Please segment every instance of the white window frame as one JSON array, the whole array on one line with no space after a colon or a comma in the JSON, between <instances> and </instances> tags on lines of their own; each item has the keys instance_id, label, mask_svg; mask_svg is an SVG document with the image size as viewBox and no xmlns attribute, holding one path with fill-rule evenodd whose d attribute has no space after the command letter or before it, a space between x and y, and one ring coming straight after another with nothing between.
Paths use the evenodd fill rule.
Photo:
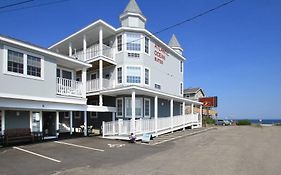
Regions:
<instances>
[{"instance_id":1,"label":"white window frame","mask_svg":"<svg viewBox=\"0 0 281 175\"><path fill-rule=\"evenodd\" d=\"M158 90L162 90L162 88L161 84L157 83L154 83L154 87L153 88ZM160 89L156 88L155 85L159 85L160 87Z\"/></svg>"},{"instance_id":2,"label":"white window frame","mask_svg":"<svg viewBox=\"0 0 281 175\"><path fill-rule=\"evenodd\" d=\"M150 39L148 36L143 36L144 40L143 38L143 52L148 55L150 56L150 48L151 44ZM148 40L148 53L145 52L145 41L146 37Z\"/></svg>"},{"instance_id":3,"label":"white window frame","mask_svg":"<svg viewBox=\"0 0 281 175\"><path fill-rule=\"evenodd\" d=\"M123 118L124 114L124 102L122 97L118 98L116 98L116 117L119 118ZM120 100L122 101L122 115L118 115L118 108L117 110L118 106L117 107L118 103L117 103L119 99Z\"/></svg>"},{"instance_id":4,"label":"white window frame","mask_svg":"<svg viewBox=\"0 0 281 175\"><path fill-rule=\"evenodd\" d=\"M44 80L44 57L40 55L29 52L19 49L4 45L3 50L3 74L15 76L27 78L37 80ZM23 54L23 74L19 73L13 72L8 71L8 50L9 50L21 53ZM34 76L30 75L27 74L27 55L28 55L40 58L41 60L41 77Z\"/></svg>"},{"instance_id":5,"label":"white window frame","mask_svg":"<svg viewBox=\"0 0 281 175\"><path fill-rule=\"evenodd\" d=\"M124 39L124 35L122 32L120 35L119 33L116 37L116 53L119 53L123 51L124 50L124 46L125 40ZM121 46L121 51L118 51L118 36L121 36L122 41Z\"/></svg>"},{"instance_id":6,"label":"white window frame","mask_svg":"<svg viewBox=\"0 0 281 175\"><path fill-rule=\"evenodd\" d=\"M142 118L144 112L143 108L144 110L143 105L143 98L141 97L136 97L135 100L139 100L140 98L141 102L141 107L140 105L141 109L141 115L137 115L134 117L138 118ZM131 99L131 97L125 97L125 106L124 104L125 110L125 118L132 118L132 116L128 116L127 113L127 107L126 109L127 103L127 99ZM135 104L135 109L137 107Z\"/></svg>"},{"instance_id":7,"label":"white window frame","mask_svg":"<svg viewBox=\"0 0 281 175\"><path fill-rule=\"evenodd\" d=\"M122 84L124 83L124 71L125 71L123 66L120 66L116 68L116 84ZM120 83L118 81L118 68L121 68L122 70L122 74L120 75L122 75L121 79L122 77L122 82Z\"/></svg>"},{"instance_id":8,"label":"white window frame","mask_svg":"<svg viewBox=\"0 0 281 175\"><path fill-rule=\"evenodd\" d=\"M144 67L143 80L143 84L147 86L150 86L151 77L149 76L151 75L150 70L148 67ZM145 80L146 76L145 78L145 72L146 68L148 71L148 84L146 84Z\"/></svg>"},{"instance_id":9,"label":"white window frame","mask_svg":"<svg viewBox=\"0 0 281 175\"><path fill-rule=\"evenodd\" d=\"M144 98L143 102L144 110L143 109L144 118L150 118L151 112L151 100L148 98ZM146 110L145 101L148 101L149 103L149 115L146 115L145 112Z\"/></svg>"},{"instance_id":10,"label":"white window frame","mask_svg":"<svg viewBox=\"0 0 281 175\"><path fill-rule=\"evenodd\" d=\"M125 84L130 85L130 84L139 85L143 85L143 67L139 65L125 65L125 70L122 72L125 72L125 78L122 79L125 80ZM127 68L130 67L139 67L140 69L140 83L128 83L127 80Z\"/></svg>"},{"instance_id":11,"label":"white window frame","mask_svg":"<svg viewBox=\"0 0 281 175\"><path fill-rule=\"evenodd\" d=\"M143 35L141 33L135 32L126 32L124 35L126 39L125 40L125 45L124 43L125 49L126 52L135 53L142 53L143 51L143 39L142 41ZM140 50L139 51L135 50L129 50L127 49L128 39L128 34L136 34L140 35Z\"/></svg>"}]
</instances>

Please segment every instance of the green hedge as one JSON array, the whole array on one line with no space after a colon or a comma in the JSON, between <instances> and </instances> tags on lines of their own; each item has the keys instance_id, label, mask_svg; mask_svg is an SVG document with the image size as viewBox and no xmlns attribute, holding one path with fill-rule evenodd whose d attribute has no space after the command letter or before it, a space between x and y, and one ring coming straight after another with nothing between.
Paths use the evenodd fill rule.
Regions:
<instances>
[{"instance_id":1,"label":"green hedge","mask_svg":"<svg viewBox=\"0 0 281 175\"><path fill-rule=\"evenodd\" d=\"M239 120L239 122L238 120L236 124L239 125L251 125L251 121L249 120Z\"/></svg>"},{"instance_id":2,"label":"green hedge","mask_svg":"<svg viewBox=\"0 0 281 175\"><path fill-rule=\"evenodd\" d=\"M203 123L206 124L215 124L216 121L214 121L216 120L210 117L204 117L203 119Z\"/></svg>"}]
</instances>

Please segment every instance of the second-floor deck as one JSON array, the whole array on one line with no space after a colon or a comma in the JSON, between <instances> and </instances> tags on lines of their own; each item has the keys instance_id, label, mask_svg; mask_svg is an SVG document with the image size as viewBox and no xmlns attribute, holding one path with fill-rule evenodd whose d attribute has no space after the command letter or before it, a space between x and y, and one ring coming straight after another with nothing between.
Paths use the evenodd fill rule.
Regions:
<instances>
[{"instance_id":1,"label":"second-floor deck","mask_svg":"<svg viewBox=\"0 0 281 175\"><path fill-rule=\"evenodd\" d=\"M57 93L58 95L71 96L78 97L82 97L83 93L83 87L82 82L77 81L73 80L71 80L63 78L57 78Z\"/></svg>"}]
</instances>

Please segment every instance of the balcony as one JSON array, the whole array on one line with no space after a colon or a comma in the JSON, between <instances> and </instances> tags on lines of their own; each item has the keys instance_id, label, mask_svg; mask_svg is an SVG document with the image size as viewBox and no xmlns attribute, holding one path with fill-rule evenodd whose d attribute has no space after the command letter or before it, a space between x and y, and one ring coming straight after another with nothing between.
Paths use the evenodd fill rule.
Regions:
<instances>
[{"instance_id":1,"label":"balcony","mask_svg":"<svg viewBox=\"0 0 281 175\"><path fill-rule=\"evenodd\" d=\"M82 87L82 82L77 81L73 80L71 80L63 78L57 78L57 93L58 95L71 96L78 97L82 97L82 91L83 85Z\"/></svg>"},{"instance_id":2,"label":"balcony","mask_svg":"<svg viewBox=\"0 0 281 175\"><path fill-rule=\"evenodd\" d=\"M108 46L103 44L103 52L101 55L101 51L99 47L99 44L96 44L91 46L86 49L86 58L85 62L86 61L90 60L99 56L103 56L109 58L109 59L113 59L113 48L112 48ZM72 56L73 57L78 59L84 61L84 52L82 51L78 51L77 53Z\"/></svg>"},{"instance_id":3,"label":"balcony","mask_svg":"<svg viewBox=\"0 0 281 175\"><path fill-rule=\"evenodd\" d=\"M91 92L100 90L99 81L99 79L95 79L87 81L86 88L87 92ZM108 79L104 79L103 77L103 86L102 90L103 89L113 88L114 82Z\"/></svg>"}]
</instances>

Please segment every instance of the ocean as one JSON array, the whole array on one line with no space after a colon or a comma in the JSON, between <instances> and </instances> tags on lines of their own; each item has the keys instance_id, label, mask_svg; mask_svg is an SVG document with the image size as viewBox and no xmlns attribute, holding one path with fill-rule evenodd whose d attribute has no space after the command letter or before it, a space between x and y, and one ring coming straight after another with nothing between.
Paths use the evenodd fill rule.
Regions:
<instances>
[{"instance_id":1,"label":"ocean","mask_svg":"<svg viewBox=\"0 0 281 175\"><path fill-rule=\"evenodd\" d=\"M262 119L261 123L264 124L274 124L281 123L281 119ZM248 119L252 122L250 123L256 124L260 124L260 120L258 119ZM236 121L242 120L244 119L233 119L231 120Z\"/></svg>"}]
</instances>

